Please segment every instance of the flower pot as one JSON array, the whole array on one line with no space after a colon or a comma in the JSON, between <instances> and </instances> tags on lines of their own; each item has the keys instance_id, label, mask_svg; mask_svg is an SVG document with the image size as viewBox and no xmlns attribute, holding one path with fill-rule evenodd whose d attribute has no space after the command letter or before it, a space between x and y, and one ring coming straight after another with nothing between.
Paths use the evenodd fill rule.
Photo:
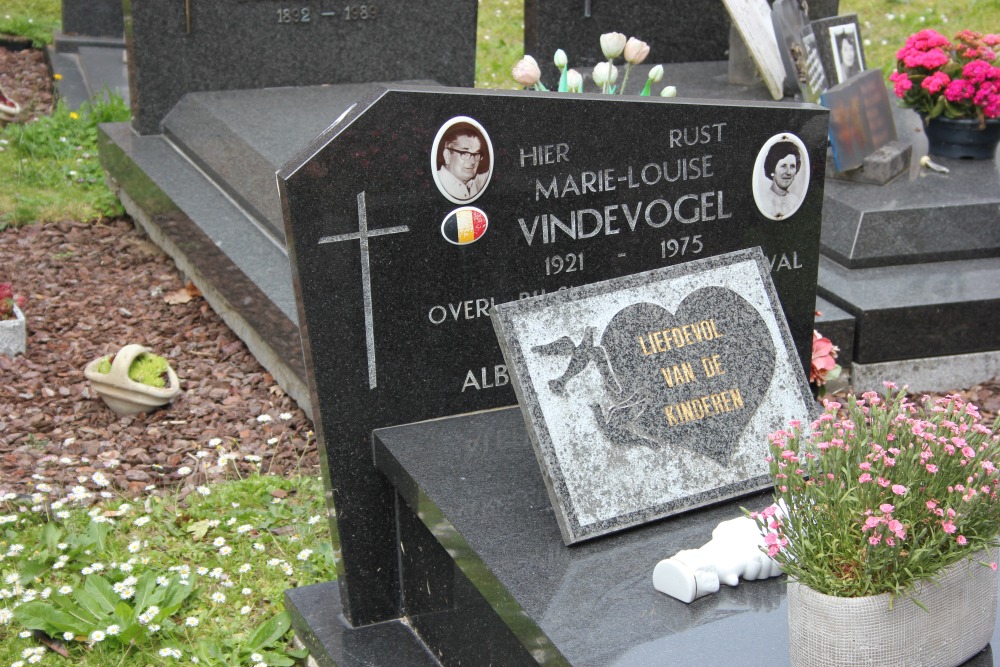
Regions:
<instances>
[{"instance_id":1,"label":"flower pot","mask_svg":"<svg viewBox=\"0 0 1000 667\"><path fill-rule=\"evenodd\" d=\"M940 116L925 122L925 130L929 143L929 153L938 157L976 159L994 159L1000 138L1000 119L988 119L984 129L980 129L979 121L972 119L948 119Z\"/></svg>"},{"instance_id":2,"label":"flower pot","mask_svg":"<svg viewBox=\"0 0 1000 667\"><path fill-rule=\"evenodd\" d=\"M0 320L0 355L9 356L13 357L18 354L24 354L26 349L26 321L23 312L15 305L13 306L15 318L7 320Z\"/></svg>"},{"instance_id":3,"label":"flower pot","mask_svg":"<svg viewBox=\"0 0 1000 667\"><path fill-rule=\"evenodd\" d=\"M168 366L169 383L167 387L159 388L139 383L128 377L128 371L133 361L138 355L149 351L143 346L132 344L124 347L116 354L109 373L101 373L96 370L103 357L94 360L85 367L84 374L93 387L109 407L118 415L125 416L149 411L169 403L179 392L179 381L173 369Z\"/></svg>"},{"instance_id":4,"label":"flower pot","mask_svg":"<svg viewBox=\"0 0 1000 667\"><path fill-rule=\"evenodd\" d=\"M862 598L842 598L825 595L789 579L787 596L790 656L793 667L814 666L898 665L947 667L961 664L977 653L990 641L995 625L998 582L997 572L981 564L992 560L984 549L942 570L939 583L923 581L916 585L912 597L906 594L895 597L890 611L888 593ZM926 607L926 611L914 602L913 597Z\"/></svg>"}]
</instances>

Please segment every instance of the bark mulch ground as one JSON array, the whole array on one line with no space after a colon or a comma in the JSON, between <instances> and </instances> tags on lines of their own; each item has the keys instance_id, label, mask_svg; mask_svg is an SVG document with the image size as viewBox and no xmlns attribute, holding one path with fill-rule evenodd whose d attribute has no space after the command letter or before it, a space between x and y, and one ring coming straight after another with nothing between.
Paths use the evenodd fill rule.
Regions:
<instances>
[{"instance_id":1,"label":"bark mulch ground","mask_svg":"<svg viewBox=\"0 0 1000 667\"><path fill-rule=\"evenodd\" d=\"M195 454L220 437L222 447L262 457L265 470L279 474L317 471L318 458L309 420L195 290L186 288L171 260L124 219L101 223L38 224L0 232L0 281L13 282L15 291L28 297L25 310L29 330L26 356L0 357L0 488L25 492L42 480L64 487L100 469L120 489L138 492L149 484L176 483L179 466L197 468ZM169 407L142 416L119 418L96 395L83 375L83 367L92 359L118 350L127 343L138 343L167 358L179 375L182 392ZM187 484L201 483L198 477L188 477Z\"/></svg>"}]
</instances>

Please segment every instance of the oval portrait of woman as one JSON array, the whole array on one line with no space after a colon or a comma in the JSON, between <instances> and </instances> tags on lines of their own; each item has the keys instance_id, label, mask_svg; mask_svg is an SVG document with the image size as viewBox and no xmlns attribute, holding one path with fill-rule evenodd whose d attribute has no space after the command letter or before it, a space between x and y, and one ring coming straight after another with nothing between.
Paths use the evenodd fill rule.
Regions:
<instances>
[{"instance_id":1,"label":"oval portrait of woman","mask_svg":"<svg viewBox=\"0 0 1000 667\"><path fill-rule=\"evenodd\" d=\"M764 145L756 158L752 180L754 197L757 207L763 215L772 220L782 220L791 216L798 210L808 190L810 176L809 159L805 144L796 136L788 132L771 137Z\"/></svg>"},{"instance_id":2,"label":"oval portrait of woman","mask_svg":"<svg viewBox=\"0 0 1000 667\"><path fill-rule=\"evenodd\" d=\"M489 184L493 168L493 154L491 141L484 128L474 119L463 115L448 120L439 130L435 138L431 153L431 167L434 180L441 194L450 201L457 204L467 204L479 198Z\"/></svg>"}]
</instances>

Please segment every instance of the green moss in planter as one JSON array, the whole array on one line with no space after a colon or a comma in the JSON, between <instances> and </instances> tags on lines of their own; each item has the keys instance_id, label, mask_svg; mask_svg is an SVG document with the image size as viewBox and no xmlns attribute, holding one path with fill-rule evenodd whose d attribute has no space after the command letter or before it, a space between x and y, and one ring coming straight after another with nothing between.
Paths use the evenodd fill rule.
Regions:
<instances>
[{"instance_id":1,"label":"green moss in planter","mask_svg":"<svg viewBox=\"0 0 1000 667\"><path fill-rule=\"evenodd\" d=\"M168 363L163 357L150 353L142 353L135 358L130 365L128 374L130 379L139 383L158 388L163 388L167 387L169 376L167 372ZM113 354L102 359L95 369L98 373L109 374L114 358Z\"/></svg>"}]
</instances>

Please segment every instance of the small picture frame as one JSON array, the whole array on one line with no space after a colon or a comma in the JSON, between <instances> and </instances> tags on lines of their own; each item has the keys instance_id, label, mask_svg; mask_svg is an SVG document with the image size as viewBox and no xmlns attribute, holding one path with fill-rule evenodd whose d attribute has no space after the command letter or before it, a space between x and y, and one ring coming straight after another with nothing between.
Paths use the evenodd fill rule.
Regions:
<instances>
[{"instance_id":1,"label":"small picture frame","mask_svg":"<svg viewBox=\"0 0 1000 667\"><path fill-rule=\"evenodd\" d=\"M788 132L772 136L762 147L756 159L752 176L752 186L755 202L760 213L770 220L784 220L790 218L800 207L808 192L810 176L810 166L808 152L803 141L795 135Z\"/></svg>"},{"instance_id":2,"label":"small picture frame","mask_svg":"<svg viewBox=\"0 0 1000 667\"><path fill-rule=\"evenodd\" d=\"M812 21L812 26L829 85L835 85L843 82L866 69L866 65L860 28L857 13Z\"/></svg>"},{"instance_id":3,"label":"small picture frame","mask_svg":"<svg viewBox=\"0 0 1000 667\"><path fill-rule=\"evenodd\" d=\"M439 191L447 200L460 205L468 204L478 199L487 189L492 175L494 163L494 152L489 134L479 122L469 116L456 116L444 123L436 134L430 153L431 173Z\"/></svg>"}]
</instances>

